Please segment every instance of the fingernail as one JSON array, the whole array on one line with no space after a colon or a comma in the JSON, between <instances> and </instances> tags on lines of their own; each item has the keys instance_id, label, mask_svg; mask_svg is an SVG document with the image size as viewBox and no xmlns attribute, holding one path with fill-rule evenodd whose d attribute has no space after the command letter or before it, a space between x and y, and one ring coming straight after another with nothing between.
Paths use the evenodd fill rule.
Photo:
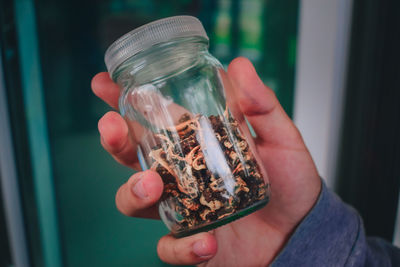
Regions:
<instances>
[{"instance_id":1,"label":"fingernail","mask_svg":"<svg viewBox=\"0 0 400 267\"><path fill-rule=\"evenodd\" d=\"M148 197L148 195L145 188L144 189L143 181L142 177L138 177L138 181L133 185L132 190L134 194L138 197L143 199L147 197Z\"/></svg>"},{"instance_id":2,"label":"fingernail","mask_svg":"<svg viewBox=\"0 0 400 267\"><path fill-rule=\"evenodd\" d=\"M211 255L207 248L205 243L204 242L200 240L201 241L196 241L193 245L193 251L197 256L202 257L206 257L211 256Z\"/></svg>"}]
</instances>

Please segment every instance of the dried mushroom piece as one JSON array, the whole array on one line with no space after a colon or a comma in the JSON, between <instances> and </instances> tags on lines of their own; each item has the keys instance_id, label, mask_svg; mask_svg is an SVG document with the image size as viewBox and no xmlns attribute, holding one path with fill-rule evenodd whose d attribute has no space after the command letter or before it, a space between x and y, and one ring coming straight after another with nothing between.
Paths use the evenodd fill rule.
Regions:
<instances>
[{"instance_id":1,"label":"dried mushroom piece","mask_svg":"<svg viewBox=\"0 0 400 267\"><path fill-rule=\"evenodd\" d=\"M218 178L220 179L214 179L214 181L211 181L209 185L209 187L212 189L210 190L217 191L222 191L226 188L224 188L225 184L222 178Z\"/></svg>"},{"instance_id":2,"label":"dried mushroom piece","mask_svg":"<svg viewBox=\"0 0 400 267\"><path fill-rule=\"evenodd\" d=\"M211 210L206 208L206 209L203 210L200 214L201 219L204 221L208 220L207 219L207 215L213 212Z\"/></svg>"},{"instance_id":3,"label":"dried mushroom piece","mask_svg":"<svg viewBox=\"0 0 400 267\"><path fill-rule=\"evenodd\" d=\"M235 194L238 194L240 191L247 192L245 193L249 192L249 188L247 186L246 182L243 181L240 177L236 177L236 181Z\"/></svg>"},{"instance_id":4,"label":"dried mushroom piece","mask_svg":"<svg viewBox=\"0 0 400 267\"><path fill-rule=\"evenodd\" d=\"M198 210L199 206L200 205L196 203L193 199L189 198L185 198L181 200L183 201L182 202L187 209L194 211Z\"/></svg>"},{"instance_id":5,"label":"dried mushroom piece","mask_svg":"<svg viewBox=\"0 0 400 267\"><path fill-rule=\"evenodd\" d=\"M220 201L216 200L212 200L206 201L204 196L202 195L200 198L200 203L205 206L209 207L211 211L213 211L217 210L221 208L222 204Z\"/></svg>"},{"instance_id":6,"label":"dried mushroom piece","mask_svg":"<svg viewBox=\"0 0 400 267\"><path fill-rule=\"evenodd\" d=\"M222 176L213 168L209 169L201 146L198 140L198 134L201 130L199 120L202 115L191 116L185 113L179 120L179 124L165 129L156 135L160 143L152 149L149 155L154 161L151 169L157 171L163 179L165 186L161 201L172 199L174 201L164 201L175 207L171 207L175 212L174 222L178 224L176 229L182 229L195 227L221 219L225 218L240 210L250 206L266 198L268 185L266 186L258 166L246 140L240 132L237 121L232 118L226 109L223 116L209 116L208 120L221 150L230 169L230 177ZM234 184L230 192L226 183Z\"/></svg>"},{"instance_id":7,"label":"dried mushroom piece","mask_svg":"<svg viewBox=\"0 0 400 267\"><path fill-rule=\"evenodd\" d=\"M161 149L153 150L150 152L149 156L155 160L151 168L152 170L156 170L158 166L159 165L160 165L166 169L170 174L177 178L177 176L170 166L168 162L165 159L165 153L162 148L159 148Z\"/></svg>"},{"instance_id":8,"label":"dried mushroom piece","mask_svg":"<svg viewBox=\"0 0 400 267\"><path fill-rule=\"evenodd\" d=\"M198 171L202 170L207 168L204 161L204 156L200 155L199 155L193 160L192 164L193 168Z\"/></svg>"}]
</instances>

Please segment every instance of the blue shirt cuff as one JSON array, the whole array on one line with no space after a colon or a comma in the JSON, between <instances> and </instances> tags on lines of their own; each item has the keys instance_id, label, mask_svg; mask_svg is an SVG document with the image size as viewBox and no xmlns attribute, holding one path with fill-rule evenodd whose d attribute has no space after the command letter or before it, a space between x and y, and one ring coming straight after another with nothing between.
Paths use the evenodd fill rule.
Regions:
<instances>
[{"instance_id":1,"label":"blue shirt cuff","mask_svg":"<svg viewBox=\"0 0 400 267\"><path fill-rule=\"evenodd\" d=\"M352 265L356 263L362 264L359 260L365 258L361 255L354 255L354 253L364 253L363 250L355 250L358 238L364 238L363 229L361 219L356 211L351 207L342 202L339 197L327 188L324 182L322 182L322 189L318 200L312 209L299 225L294 232L284 248L271 264L271 266L341 266Z\"/></svg>"}]
</instances>

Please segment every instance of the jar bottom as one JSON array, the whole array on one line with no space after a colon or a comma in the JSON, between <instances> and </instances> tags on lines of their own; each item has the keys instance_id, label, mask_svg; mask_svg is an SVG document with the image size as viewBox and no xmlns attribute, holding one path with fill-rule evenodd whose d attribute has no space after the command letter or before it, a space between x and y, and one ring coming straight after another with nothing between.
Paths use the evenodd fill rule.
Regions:
<instances>
[{"instance_id":1,"label":"jar bottom","mask_svg":"<svg viewBox=\"0 0 400 267\"><path fill-rule=\"evenodd\" d=\"M197 233L210 231L224 225L241 218L254 212L264 207L269 201L269 197L266 197L266 198L233 214L223 218L194 228L181 231L176 233L172 233L173 237L180 238L192 235Z\"/></svg>"}]
</instances>

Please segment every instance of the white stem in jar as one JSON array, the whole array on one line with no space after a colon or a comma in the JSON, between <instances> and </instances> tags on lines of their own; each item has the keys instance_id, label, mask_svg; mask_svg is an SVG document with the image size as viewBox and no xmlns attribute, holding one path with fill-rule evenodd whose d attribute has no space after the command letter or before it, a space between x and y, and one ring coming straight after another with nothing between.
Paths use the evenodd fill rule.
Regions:
<instances>
[{"instance_id":1,"label":"white stem in jar","mask_svg":"<svg viewBox=\"0 0 400 267\"><path fill-rule=\"evenodd\" d=\"M223 179L224 183L224 187L230 195L234 195L235 183L232 172L227 162L223 152L208 119L202 115L198 121L199 125L197 133L197 138L202 150L207 167L212 173L216 174Z\"/></svg>"}]
</instances>

